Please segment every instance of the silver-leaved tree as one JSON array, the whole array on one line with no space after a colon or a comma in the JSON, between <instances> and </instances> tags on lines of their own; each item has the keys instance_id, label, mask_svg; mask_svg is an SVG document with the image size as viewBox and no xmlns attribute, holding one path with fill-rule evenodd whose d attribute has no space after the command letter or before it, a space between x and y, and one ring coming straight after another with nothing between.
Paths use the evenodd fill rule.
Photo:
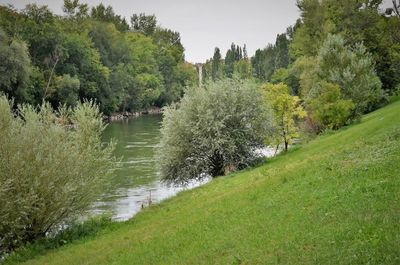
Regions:
<instances>
[{"instance_id":1,"label":"silver-leaved tree","mask_svg":"<svg viewBox=\"0 0 400 265\"><path fill-rule=\"evenodd\" d=\"M272 117L268 107L264 101L260 90L256 84L250 81L242 81L234 79L227 79L208 84L203 88L192 88L188 90L179 104L170 106L165 109L161 132L162 136L159 152L160 169L163 179L168 182L179 183L185 183L194 179L201 179L207 176L216 177L250 165L256 158L256 149L262 147L270 132Z\"/></svg>"},{"instance_id":2,"label":"silver-leaved tree","mask_svg":"<svg viewBox=\"0 0 400 265\"><path fill-rule=\"evenodd\" d=\"M13 112L11 104L6 97L0 95L0 247L0 254L11 250L19 246L45 236L49 233L57 231L64 225L70 224L74 219L87 210L102 190L110 173L115 161L112 155L114 143L104 145L101 140L101 134L104 129L104 125L98 107L91 102L80 103L73 109L61 108L57 113L47 104L42 105L38 111L28 105L20 106L17 112Z\"/></svg>"}]
</instances>

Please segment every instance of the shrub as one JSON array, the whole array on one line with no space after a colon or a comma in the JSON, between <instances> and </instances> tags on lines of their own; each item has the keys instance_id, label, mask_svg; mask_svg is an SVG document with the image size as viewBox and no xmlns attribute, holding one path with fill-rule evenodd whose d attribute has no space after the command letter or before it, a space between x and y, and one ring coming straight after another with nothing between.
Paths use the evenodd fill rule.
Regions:
<instances>
[{"instance_id":1,"label":"shrub","mask_svg":"<svg viewBox=\"0 0 400 265\"><path fill-rule=\"evenodd\" d=\"M309 106L312 114L311 114L314 121L317 125L320 132L325 129L338 129L343 126L350 121L351 115L353 110L355 106L352 100L347 100L341 99L340 86L325 82L321 82L318 89L319 93L314 99L310 101Z\"/></svg>"},{"instance_id":2,"label":"shrub","mask_svg":"<svg viewBox=\"0 0 400 265\"><path fill-rule=\"evenodd\" d=\"M262 146L270 130L271 115L256 84L249 81L241 81L234 79L229 79L207 84L204 89L194 88L188 90L179 105L173 105L165 109L161 132L161 146L159 153L161 174L164 180L177 183L185 183L193 179L200 179L210 175L214 177L225 174L235 169L247 166L256 158L255 149Z\"/></svg>"},{"instance_id":3,"label":"shrub","mask_svg":"<svg viewBox=\"0 0 400 265\"><path fill-rule=\"evenodd\" d=\"M112 154L113 144L104 145L101 141L101 134L105 127L103 123L97 106L91 102L80 104L73 110L64 108L55 113L48 104L43 104L37 111L29 105L20 106L17 113L12 112L10 103L5 96L0 96L0 229L0 251L5 252L59 230L62 226L68 224L81 214L85 212L102 190L113 164Z\"/></svg>"},{"instance_id":4,"label":"shrub","mask_svg":"<svg viewBox=\"0 0 400 265\"><path fill-rule=\"evenodd\" d=\"M357 119L364 113L372 110L377 107L383 97L382 84L374 69L374 62L371 54L367 52L366 47L362 44L357 44L353 49L346 46L343 37L336 35L329 35L320 49L316 59L307 59L315 63L312 65L308 65L301 76L300 85L301 83L301 94L307 103L312 100L320 94L319 90L321 82L328 82L339 86L341 98L345 100L351 100L354 104L351 115L351 119Z\"/></svg>"}]
</instances>

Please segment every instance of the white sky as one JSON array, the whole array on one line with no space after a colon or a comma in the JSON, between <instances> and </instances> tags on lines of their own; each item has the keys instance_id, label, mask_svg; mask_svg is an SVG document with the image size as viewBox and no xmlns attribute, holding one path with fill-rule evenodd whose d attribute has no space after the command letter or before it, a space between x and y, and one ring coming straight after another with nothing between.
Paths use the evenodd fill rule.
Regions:
<instances>
[{"instance_id":1,"label":"white sky","mask_svg":"<svg viewBox=\"0 0 400 265\"><path fill-rule=\"evenodd\" d=\"M81 0L80 3L87 3L91 6L97 5L101 2L105 5L111 5L116 13L126 17L129 24L131 14L138 13L155 14L161 26L180 32L182 43L185 48L185 57L188 62L203 62L212 56L215 47L220 47L223 57L231 43L242 45L246 43L249 56L253 55L256 49L265 47L269 43L274 43L277 34L285 32L287 27L294 24L299 15L296 5L296 0L198 0L194 1L186 0ZM63 0L0 0L0 4L11 4L20 9L29 3L36 3L40 5L48 5L51 10L58 14L62 13ZM392 0L383 0L388 4Z\"/></svg>"}]
</instances>

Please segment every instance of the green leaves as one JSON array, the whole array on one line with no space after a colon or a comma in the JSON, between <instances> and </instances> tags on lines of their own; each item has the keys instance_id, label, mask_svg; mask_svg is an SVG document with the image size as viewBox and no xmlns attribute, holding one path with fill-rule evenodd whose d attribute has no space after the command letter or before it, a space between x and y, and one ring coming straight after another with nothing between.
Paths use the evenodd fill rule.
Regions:
<instances>
[{"instance_id":1,"label":"green leaves","mask_svg":"<svg viewBox=\"0 0 400 265\"><path fill-rule=\"evenodd\" d=\"M31 70L31 63L26 44L19 40L10 38L0 29L0 90L7 94L11 97L15 98L18 102L25 101L29 99L28 85L29 77Z\"/></svg>"},{"instance_id":2,"label":"green leaves","mask_svg":"<svg viewBox=\"0 0 400 265\"><path fill-rule=\"evenodd\" d=\"M309 105L312 112L312 117L317 124L320 129L332 129L336 130L345 125L351 120L351 115L355 105L352 100L346 100L342 99L339 86L326 82L322 82L318 85L320 86L318 96L310 101Z\"/></svg>"},{"instance_id":3,"label":"green leaves","mask_svg":"<svg viewBox=\"0 0 400 265\"><path fill-rule=\"evenodd\" d=\"M224 174L234 169L242 168L249 165L255 158L255 149L262 146L267 135L270 130L271 115L264 103L260 92L256 85L249 81L240 81L236 79L227 79L207 84L205 89L193 88L188 90L179 105L173 105L165 109L161 133L162 133L161 145L159 153L161 173L164 180L177 183L186 183L193 179L201 179L210 175L214 177Z\"/></svg>"},{"instance_id":4,"label":"green leaves","mask_svg":"<svg viewBox=\"0 0 400 265\"><path fill-rule=\"evenodd\" d=\"M43 104L37 112L31 105L20 105L17 116L11 110L11 105L5 96L0 96L0 206L0 252L8 251L23 244L44 236L48 233L56 231L63 225L67 224L87 210L91 204L103 190L115 161L112 156L113 144L104 145L101 140L101 136L104 126L98 106L91 102L79 103L75 109L61 108L56 114L48 104Z\"/></svg>"},{"instance_id":5,"label":"green leaves","mask_svg":"<svg viewBox=\"0 0 400 265\"><path fill-rule=\"evenodd\" d=\"M268 105L272 108L274 115L273 123L274 127L272 135L267 139L267 143L277 146L282 143L284 143L286 152L289 146L287 145L292 144L294 139L299 137L298 121L302 119L307 115L300 103L300 99L296 96L292 96L290 95L288 86L282 83L278 84L267 84L262 87L264 93L264 97Z\"/></svg>"}]
</instances>

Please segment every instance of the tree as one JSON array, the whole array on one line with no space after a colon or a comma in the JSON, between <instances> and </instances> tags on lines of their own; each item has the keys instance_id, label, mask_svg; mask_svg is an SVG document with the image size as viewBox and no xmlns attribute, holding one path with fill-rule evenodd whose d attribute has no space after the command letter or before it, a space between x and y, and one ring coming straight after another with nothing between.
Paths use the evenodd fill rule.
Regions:
<instances>
[{"instance_id":1,"label":"tree","mask_svg":"<svg viewBox=\"0 0 400 265\"><path fill-rule=\"evenodd\" d=\"M380 80L375 71L373 58L366 50L364 44L358 44L352 49L346 47L344 39L340 36L330 34L320 49L317 59L316 71L318 80L322 80L339 85L344 99L351 99L355 105L353 117L357 118L367 111L374 109L382 98L383 94L381 89L382 85ZM313 93L319 88L316 86L309 91L309 96L313 97Z\"/></svg>"},{"instance_id":2,"label":"tree","mask_svg":"<svg viewBox=\"0 0 400 265\"><path fill-rule=\"evenodd\" d=\"M243 58L246 62L248 59L248 57L246 44L244 44L243 49Z\"/></svg>"},{"instance_id":3,"label":"tree","mask_svg":"<svg viewBox=\"0 0 400 265\"><path fill-rule=\"evenodd\" d=\"M80 82L78 78L76 77L71 77L69 74L61 76L56 77L55 85L56 89L55 94L56 94L54 98L58 99L57 100L57 104L64 105L69 106L67 107L74 106L78 103L79 99L79 92Z\"/></svg>"},{"instance_id":4,"label":"tree","mask_svg":"<svg viewBox=\"0 0 400 265\"><path fill-rule=\"evenodd\" d=\"M251 56L251 61L253 72L254 77L255 77L260 80L266 80L264 69L264 66L263 66L265 58L265 54L263 50L259 49L257 49L254 56L252 58Z\"/></svg>"},{"instance_id":5,"label":"tree","mask_svg":"<svg viewBox=\"0 0 400 265\"><path fill-rule=\"evenodd\" d=\"M283 68L287 68L290 62L289 55L289 41L287 38L286 34L278 34L276 39L275 48L275 69Z\"/></svg>"},{"instance_id":6,"label":"tree","mask_svg":"<svg viewBox=\"0 0 400 265\"><path fill-rule=\"evenodd\" d=\"M63 11L71 18L80 18L78 19L86 18L88 15L89 8L87 4L81 4L80 5L79 0L64 0L64 2Z\"/></svg>"},{"instance_id":7,"label":"tree","mask_svg":"<svg viewBox=\"0 0 400 265\"><path fill-rule=\"evenodd\" d=\"M111 6L98 5L91 8L89 17L89 6L78 0L65 0L63 8L64 14L60 16L52 13L47 6L28 5L21 12L10 6L0 6L0 48L3 56L0 80L0 90L13 97L16 105L25 102L40 104L43 100L49 101L55 109L64 103L74 105L72 100L76 98L74 89L78 88L78 100L92 99L99 103L102 112L108 115L116 111L139 111L152 106L160 107L178 100L183 94L185 86L192 82L193 74L185 64L184 48L179 33L156 25L156 17L143 14L134 16L132 29L126 22L124 18L116 14ZM218 71L218 77L222 77L222 65ZM71 82L76 77L80 82Z\"/></svg>"},{"instance_id":8,"label":"tree","mask_svg":"<svg viewBox=\"0 0 400 265\"><path fill-rule=\"evenodd\" d=\"M234 44L232 42L231 49L228 49L228 50L225 57L224 64L224 75L229 78L232 78L234 71L234 65L237 58L236 57L236 49Z\"/></svg>"},{"instance_id":9,"label":"tree","mask_svg":"<svg viewBox=\"0 0 400 265\"><path fill-rule=\"evenodd\" d=\"M0 234L0 253L7 252L26 243L34 241L56 231L69 224L88 210L97 197L101 194L114 167L115 160L112 156L113 144L104 145L101 138L101 134L105 127L98 107L90 102L79 104L73 109L60 108L56 114L47 103L42 105L37 112L34 107L27 105L20 106L17 112L12 111L11 102L4 96L0 96Z\"/></svg>"},{"instance_id":10,"label":"tree","mask_svg":"<svg viewBox=\"0 0 400 265\"><path fill-rule=\"evenodd\" d=\"M240 60L234 63L234 76L238 77L241 79L248 79L252 77L252 72L251 63L245 60Z\"/></svg>"},{"instance_id":11,"label":"tree","mask_svg":"<svg viewBox=\"0 0 400 265\"><path fill-rule=\"evenodd\" d=\"M104 66L101 61L99 52L94 48L89 36L78 34L68 34L63 45L68 52L68 56L61 65L57 66L57 72L61 74L67 74L71 76L75 76L80 80L79 99L96 99L99 104L102 111L108 114L115 110L118 107L114 104L114 100L109 86L109 82L110 69Z\"/></svg>"},{"instance_id":12,"label":"tree","mask_svg":"<svg viewBox=\"0 0 400 265\"><path fill-rule=\"evenodd\" d=\"M18 102L28 101L29 97L27 87L31 70L31 63L28 51L25 43L15 39L10 39L0 28L0 91L7 93L9 97L13 97Z\"/></svg>"},{"instance_id":13,"label":"tree","mask_svg":"<svg viewBox=\"0 0 400 265\"><path fill-rule=\"evenodd\" d=\"M155 31L156 30L157 22L155 15L147 15L144 13L140 13L139 15L135 14L132 15L131 20L132 29L145 35L148 36L152 35Z\"/></svg>"},{"instance_id":14,"label":"tree","mask_svg":"<svg viewBox=\"0 0 400 265\"><path fill-rule=\"evenodd\" d=\"M182 77L181 72L182 68L180 68L184 62L184 50L179 33L174 31L157 27L155 31L152 35L153 43L157 46L157 50L155 53L159 71L162 76L164 90L161 93L160 97L157 102L158 107L179 100L183 94L184 84L180 78Z\"/></svg>"},{"instance_id":15,"label":"tree","mask_svg":"<svg viewBox=\"0 0 400 265\"><path fill-rule=\"evenodd\" d=\"M318 54L319 49L329 34L337 35L341 35L344 39L347 45L354 46L358 43L363 43L375 62L375 68L385 90L390 91L400 82L398 56L400 52L398 46L399 41L392 37L391 32L399 32L399 26L398 17L386 17L381 14L380 7L382 0L369 0L365 1L355 0L299 0L298 4L301 14L301 19L295 30L293 40L290 46L290 53L293 59L303 56L312 57ZM397 20L397 23L392 20Z\"/></svg>"},{"instance_id":16,"label":"tree","mask_svg":"<svg viewBox=\"0 0 400 265\"><path fill-rule=\"evenodd\" d=\"M254 70L254 76L259 79L263 81L269 81L271 77L275 70L276 52L275 46L270 44L267 47L261 50L261 49L256 50L255 56L251 58L252 66Z\"/></svg>"},{"instance_id":17,"label":"tree","mask_svg":"<svg viewBox=\"0 0 400 265\"><path fill-rule=\"evenodd\" d=\"M255 83L248 81L240 81L236 79L226 79L206 84L205 89L193 88L188 90L181 101L179 105L173 105L165 109L161 132L161 142L158 154L162 178L167 182L186 183L193 179L202 179L209 175L214 177L226 174L235 169L239 169L250 165L256 157L255 149L262 147L270 128L271 115L262 99L261 92Z\"/></svg>"},{"instance_id":18,"label":"tree","mask_svg":"<svg viewBox=\"0 0 400 265\"><path fill-rule=\"evenodd\" d=\"M272 137L266 142L276 145L277 149L281 143L284 143L285 152L288 150L288 146L292 143L294 139L299 137L299 130L297 125L297 121L305 117L306 113L300 104L300 99L296 96L291 96L289 90L288 86L282 83L277 84L267 84L262 87L266 101L271 107L274 114L274 118L273 122L274 126L274 132Z\"/></svg>"},{"instance_id":19,"label":"tree","mask_svg":"<svg viewBox=\"0 0 400 265\"><path fill-rule=\"evenodd\" d=\"M128 110L134 111L154 105L157 99L161 94L164 88L162 82L162 77L159 71L156 56L157 46L154 44L152 39L140 33L130 32L124 35L129 45L128 55L130 61L128 69L129 74L133 76L133 82L128 89Z\"/></svg>"},{"instance_id":20,"label":"tree","mask_svg":"<svg viewBox=\"0 0 400 265\"><path fill-rule=\"evenodd\" d=\"M353 110L355 106L352 100L345 100L341 98L340 86L325 82L319 83L318 95L313 99L309 102L309 107L313 121L315 122L319 131L326 129L331 129L336 130L348 123L351 119L352 110Z\"/></svg>"},{"instance_id":21,"label":"tree","mask_svg":"<svg viewBox=\"0 0 400 265\"><path fill-rule=\"evenodd\" d=\"M221 60L221 56L220 49L217 47L216 46L212 60L211 75L213 81L216 81L220 76Z\"/></svg>"},{"instance_id":22,"label":"tree","mask_svg":"<svg viewBox=\"0 0 400 265\"><path fill-rule=\"evenodd\" d=\"M288 83L289 73L288 69L284 68L278 68L271 77L271 83L274 84L284 83L286 84Z\"/></svg>"},{"instance_id":23,"label":"tree","mask_svg":"<svg viewBox=\"0 0 400 265\"><path fill-rule=\"evenodd\" d=\"M101 2L98 6L94 7L92 7L91 12L91 17L95 20L105 22L113 23L118 30L122 32L128 31L129 30L129 26L125 19L126 18L121 18L121 16L115 14L113 8L110 6L105 7Z\"/></svg>"}]
</instances>

